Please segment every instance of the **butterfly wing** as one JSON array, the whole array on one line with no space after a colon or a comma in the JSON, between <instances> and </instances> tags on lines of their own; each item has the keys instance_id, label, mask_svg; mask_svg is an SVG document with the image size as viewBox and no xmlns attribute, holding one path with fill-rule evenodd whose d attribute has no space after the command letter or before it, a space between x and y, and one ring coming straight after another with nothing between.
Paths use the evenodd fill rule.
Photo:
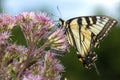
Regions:
<instances>
[{"instance_id":1,"label":"butterfly wing","mask_svg":"<svg viewBox=\"0 0 120 80\"><path fill-rule=\"evenodd\" d=\"M110 29L110 28L116 24L116 20L113 19L109 17L105 16L87 16L83 17L78 17L70 19L65 23L68 24L64 27L66 27L66 33L68 40L69 44L75 48L76 49L80 62L81 60L86 68L87 68L92 65L93 65L94 61L95 61L97 56L96 55L94 51L94 47L96 47L100 40L102 40Z\"/></svg>"}]
</instances>

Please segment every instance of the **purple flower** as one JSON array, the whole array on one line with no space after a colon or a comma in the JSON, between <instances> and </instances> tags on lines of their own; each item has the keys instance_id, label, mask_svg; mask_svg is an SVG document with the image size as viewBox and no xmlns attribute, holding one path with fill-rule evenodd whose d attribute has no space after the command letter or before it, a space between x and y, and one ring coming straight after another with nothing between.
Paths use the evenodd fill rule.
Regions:
<instances>
[{"instance_id":1,"label":"purple flower","mask_svg":"<svg viewBox=\"0 0 120 80\"><path fill-rule=\"evenodd\" d=\"M1 80L60 80L62 76L59 74L64 71L64 67L56 57L57 55L56 56L57 51L61 50L65 51L68 47L66 38L65 37L63 29L57 29L54 31L53 31L55 28L54 24L51 20L46 13L40 13L28 12L24 12L14 17L12 17L8 15L5 14L5 15L0 16L0 65L0 74L2 74ZM27 45L28 46L20 45L16 44L16 42L11 42L13 43L9 42L12 41L11 35L11 29L16 25L18 25L21 29L21 30L24 35ZM57 50L52 52L52 48L58 49ZM13 34L12 34L13 37L15 35Z\"/></svg>"},{"instance_id":2,"label":"purple flower","mask_svg":"<svg viewBox=\"0 0 120 80\"><path fill-rule=\"evenodd\" d=\"M1 45L6 45L8 41L7 40L9 39L10 35L10 33L6 31L7 32L0 33L0 45L2 47Z\"/></svg>"},{"instance_id":3,"label":"purple flower","mask_svg":"<svg viewBox=\"0 0 120 80\"><path fill-rule=\"evenodd\" d=\"M58 29L48 37L48 41L51 43L51 46L57 49L64 50L66 50L68 47L65 35L64 34L63 29Z\"/></svg>"},{"instance_id":4,"label":"purple flower","mask_svg":"<svg viewBox=\"0 0 120 80\"><path fill-rule=\"evenodd\" d=\"M50 51L46 52L46 55L45 56L44 68L43 70L45 75L44 76L45 76L46 80L48 79L50 79L50 80L57 80L57 79L60 80L61 77L60 77L60 73L65 69L64 68L60 63L60 61L58 59L55 58L55 54L50 52ZM59 77L58 77L59 76ZM59 78L59 79L58 78Z\"/></svg>"},{"instance_id":5,"label":"purple flower","mask_svg":"<svg viewBox=\"0 0 120 80\"><path fill-rule=\"evenodd\" d=\"M0 19L0 28L12 29L15 25L15 21L14 17L9 16L8 14L5 14L1 16Z\"/></svg>"},{"instance_id":6,"label":"purple flower","mask_svg":"<svg viewBox=\"0 0 120 80\"><path fill-rule=\"evenodd\" d=\"M41 13L37 15L36 14L35 20L36 18L36 22L38 22L42 24L43 26L44 24L44 27L48 29L52 24L52 22L49 17L48 17L46 13Z\"/></svg>"},{"instance_id":7,"label":"purple flower","mask_svg":"<svg viewBox=\"0 0 120 80\"><path fill-rule=\"evenodd\" d=\"M35 14L36 13L32 12L27 13L29 12L24 12L21 14L26 21L27 19L30 20L34 20L35 16Z\"/></svg>"},{"instance_id":8,"label":"purple flower","mask_svg":"<svg viewBox=\"0 0 120 80\"><path fill-rule=\"evenodd\" d=\"M45 80L41 77L43 76L37 75L30 74L27 76L23 76L25 77L21 80Z\"/></svg>"},{"instance_id":9,"label":"purple flower","mask_svg":"<svg viewBox=\"0 0 120 80\"><path fill-rule=\"evenodd\" d=\"M49 17L46 17L48 16L44 13L36 14L32 12L28 13L29 12L25 12L21 14L20 13L17 17L16 15L16 23L19 24L22 30L24 35L28 42L29 44L31 41L35 43L35 44L40 41L45 37L46 37L47 34L49 29L53 26L53 24Z\"/></svg>"},{"instance_id":10,"label":"purple flower","mask_svg":"<svg viewBox=\"0 0 120 80\"><path fill-rule=\"evenodd\" d=\"M10 33L8 32L2 32L4 33L0 33L0 42L2 40L6 40L10 37Z\"/></svg>"}]
</instances>

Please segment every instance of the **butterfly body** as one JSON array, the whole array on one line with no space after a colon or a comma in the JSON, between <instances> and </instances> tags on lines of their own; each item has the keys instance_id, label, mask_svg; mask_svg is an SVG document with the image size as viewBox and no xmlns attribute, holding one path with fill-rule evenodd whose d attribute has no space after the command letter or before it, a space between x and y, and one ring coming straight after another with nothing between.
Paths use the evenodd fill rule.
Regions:
<instances>
[{"instance_id":1,"label":"butterfly body","mask_svg":"<svg viewBox=\"0 0 120 80\"><path fill-rule=\"evenodd\" d=\"M94 51L94 47L95 49L98 45L99 41L103 39L111 28L112 27L118 22L114 19L106 16L83 16L81 17L77 17L70 19L66 21L65 21L61 19L59 19L59 25L63 27L65 27L65 33L67 37L69 44L75 48L78 56L79 60L83 63L84 67L89 68L93 65L97 58L97 56Z\"/></svg>"}]
</instances>

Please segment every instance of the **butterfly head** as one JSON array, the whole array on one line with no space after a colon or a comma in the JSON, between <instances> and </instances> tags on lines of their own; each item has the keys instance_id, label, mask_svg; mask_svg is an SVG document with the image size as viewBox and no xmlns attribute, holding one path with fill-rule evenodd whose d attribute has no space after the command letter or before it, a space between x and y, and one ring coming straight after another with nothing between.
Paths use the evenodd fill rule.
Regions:
<instances>
[{"instance_id":1,"label":"butterfly head","mask_svg":"<svg viewBox=\"0 0 120 80\"><path fill-rule=\"evenodd\" d=\"M60 18L59 21L59 27L64 27L62 26L66 27L67 25L66 21L64 21L64 20Z\"/></svg>"}]
</instances>

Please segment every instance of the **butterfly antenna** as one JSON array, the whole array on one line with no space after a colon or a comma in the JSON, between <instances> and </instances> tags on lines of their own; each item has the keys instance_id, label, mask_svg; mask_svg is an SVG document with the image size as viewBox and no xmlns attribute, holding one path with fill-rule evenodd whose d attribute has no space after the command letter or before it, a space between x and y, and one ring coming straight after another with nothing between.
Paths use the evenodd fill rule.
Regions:
<instances>
[{"instance_id":1,"label":"butterfly antenna","mask_svg":"<svg viewBox=\"0 0 120 80\"><path fill-rule=\"evenodd\" d=\"M100 76L100 73L95 63L92 65L94 65L97 75Z\"/></svg>"},{"instance_id":2,"label":"butterfly antenna","mask_svg":"<svg viewBox=\"0 0 120 80\"><path fill-rule=\"evenodd\" d=\"M61 12L58 6L57 7L58 13L59 13L62 18L62 16Z\"/></svg>"}]
</instances>

